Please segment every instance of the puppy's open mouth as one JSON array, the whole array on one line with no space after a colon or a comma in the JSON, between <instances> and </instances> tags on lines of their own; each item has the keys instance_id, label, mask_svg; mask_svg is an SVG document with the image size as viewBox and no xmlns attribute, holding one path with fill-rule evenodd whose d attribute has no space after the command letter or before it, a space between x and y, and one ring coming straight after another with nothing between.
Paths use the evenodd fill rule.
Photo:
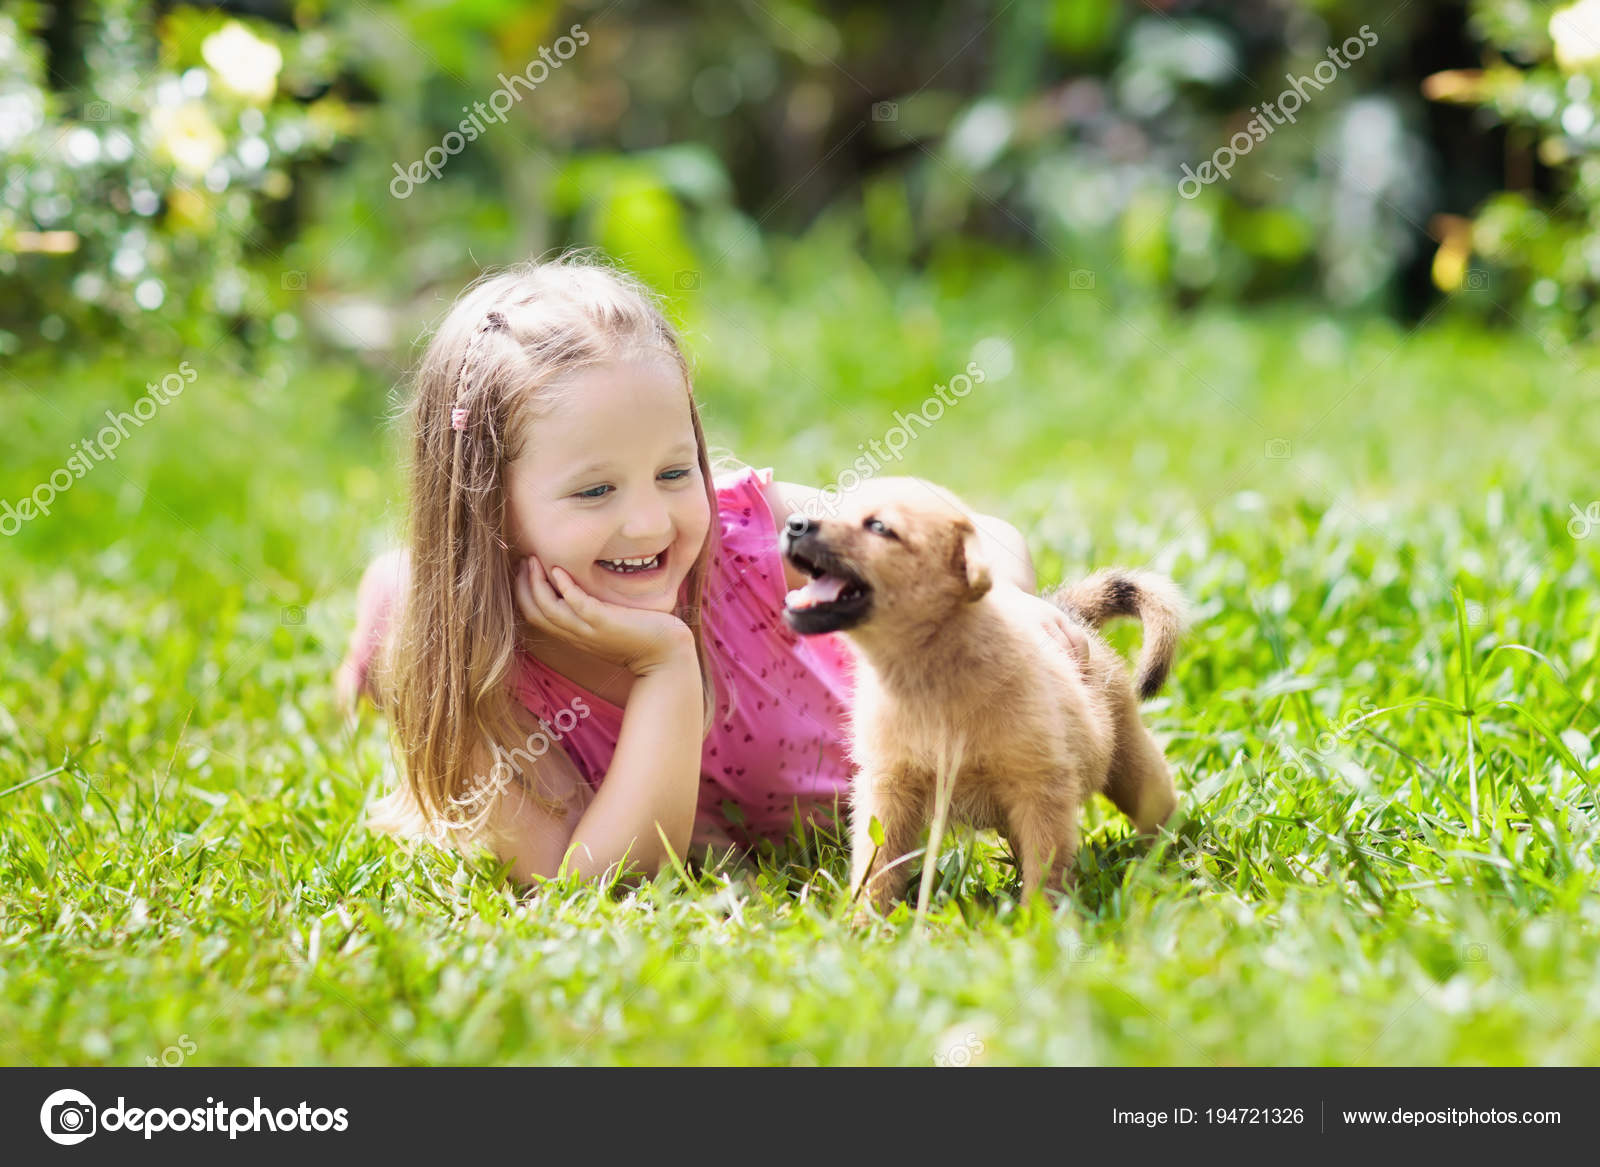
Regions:
<instances>
[{"instance_id":1,"label":"puppy's open mouth","mask_svg":"<svg viewBox=\"0 0 1600 1167\"><path fill-rule=\"evenodd\" d=\"M790 564L812 577L805 585L786 594L785 617L791 628L804 636L842 630L860 623L871 609L872 589L812 538L793 540L786 538L784 552Z\"/></svg>"}]
</instances>

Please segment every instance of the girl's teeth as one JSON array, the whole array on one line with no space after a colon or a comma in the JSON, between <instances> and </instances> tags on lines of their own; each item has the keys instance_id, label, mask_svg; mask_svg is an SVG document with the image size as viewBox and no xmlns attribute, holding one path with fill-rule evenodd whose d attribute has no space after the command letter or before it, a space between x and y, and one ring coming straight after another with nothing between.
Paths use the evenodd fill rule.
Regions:
<instances>
[{"instance_id":1,"label":"girl's teeth","mask_svg":"<svg viewBox=\"0 0 1600 1167\"><path fill-rule=\"evenodd\" d=\"M604 560L600 562L609 569L625 573L653 569L659 564L660 554L645 558L634 558L615 560Z\"/></svg>"}]
</instances>

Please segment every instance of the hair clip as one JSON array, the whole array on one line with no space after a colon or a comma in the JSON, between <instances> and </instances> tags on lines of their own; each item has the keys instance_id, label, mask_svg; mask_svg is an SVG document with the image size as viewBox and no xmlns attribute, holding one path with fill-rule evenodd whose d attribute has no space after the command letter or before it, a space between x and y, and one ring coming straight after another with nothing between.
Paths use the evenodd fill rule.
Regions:
<instances>
[{"instance_id":1,"label":"hair clip","mask_svg":"<svg viewBox=\"0 0 1600 1167\"><path fill-rule=\"evenodd\" d=\"M504 315L497 311L489 311L480 323L463 359L456 380L456 400L460 400L469 395L466 388L469 371L473 369L474 360L481 337L489 331L505 330L507 326ZM451 425L455 431L467 430L468 408L458 406L451 409Z\"/></svg>"}]
</instances>

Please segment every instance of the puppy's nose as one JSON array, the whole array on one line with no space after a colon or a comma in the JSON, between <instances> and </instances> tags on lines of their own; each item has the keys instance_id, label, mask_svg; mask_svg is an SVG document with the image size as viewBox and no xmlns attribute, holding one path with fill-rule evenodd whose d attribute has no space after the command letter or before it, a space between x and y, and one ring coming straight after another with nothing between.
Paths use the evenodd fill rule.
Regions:
<instances>
[{"instance_id":1,"label":"puppy's nose","mask_svg":"<svg viewBox=\"0 0 1600 1167\"><path fill-rule=\"evenodd\" d=\"M817 529L817 525L810 517L798 512L790 514L786 520L785 533L785 540L794 540L811 533Z\"/></svg>"}]
</instances>

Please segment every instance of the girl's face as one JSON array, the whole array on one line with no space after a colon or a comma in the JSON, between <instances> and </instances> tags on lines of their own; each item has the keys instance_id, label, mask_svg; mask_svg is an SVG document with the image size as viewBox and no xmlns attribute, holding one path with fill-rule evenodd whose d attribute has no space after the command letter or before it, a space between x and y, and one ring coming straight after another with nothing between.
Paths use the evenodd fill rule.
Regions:
<instances>
[{"instance_id":1,"label":"girl's face","mask_svg":"<svg viewBox=\"0 0 1600 1167\"><path fill-rule=\"evenodd\" d=\"M681 586L705 542L711 519L686 390L677 367L665 358L647 357L592 366L565 382L557 400L526 430L522 453L505 470L508 540L518 553L536 555L546 572L559 565L592 597L624 606L670 612L676 607Z\"/></svg>"}]
</instances>

